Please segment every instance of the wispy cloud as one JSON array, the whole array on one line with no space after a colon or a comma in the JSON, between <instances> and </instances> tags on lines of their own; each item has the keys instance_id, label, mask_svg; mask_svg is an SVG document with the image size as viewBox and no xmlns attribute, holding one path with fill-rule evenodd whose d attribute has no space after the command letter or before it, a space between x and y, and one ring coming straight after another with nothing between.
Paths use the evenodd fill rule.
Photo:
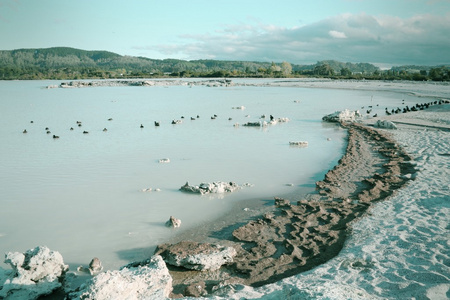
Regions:
<instances>
[{"instance_id":1,"label":"wispy cloud","mask_svg":"<svg viewBox=\"0 0 450 300\"><path fill-rule=\"evenodd\" d=\"M450 13L444 16L428 15L418 15L407 19L391 16L373 16L362 13L360 14L344 14L328 18L316 23L294 28L277 27L265 24L237 24L226 26L220 31L198 35L186 35L180 36L182 43L153 46L152 50L157 49L166 56L181 57L188 59L196 59L205 58L231 60L280 61L289 61L293 63L309 63L325 59L334 59L342 61L383 63L398 64L433 64L450 63Z\"/></svg>"}]
</instances>

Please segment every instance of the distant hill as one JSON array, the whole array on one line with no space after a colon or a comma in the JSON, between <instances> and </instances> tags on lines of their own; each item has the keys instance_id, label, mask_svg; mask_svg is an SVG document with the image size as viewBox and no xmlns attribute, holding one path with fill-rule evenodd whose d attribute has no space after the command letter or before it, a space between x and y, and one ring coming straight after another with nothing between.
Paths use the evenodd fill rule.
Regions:
<instances>
[{"instance_id":1,"label":"distant hill","mask_svg":"<svg viewBox=\"0 0 450 300\"><path fill-rule=\"evenodd\" d=\"M23 79L66 79L111 78L162 77L262 77L311 76L346 76L346 78L360 74L366 78L376 74L380 74L380 68L368 63L354 63L329 60L320 61L311 65L298 65L285 62L285 64L270 62L209 60L190 60L166 59L160 60L141 57L125 56L106 51L89 51L65 47L54 47L56 48L4 50L0 50L0 80ZM431 68L421 67L415 68L425 73ZM396 74L392 72L391 77Z\"/></svg>"}]
</instances>

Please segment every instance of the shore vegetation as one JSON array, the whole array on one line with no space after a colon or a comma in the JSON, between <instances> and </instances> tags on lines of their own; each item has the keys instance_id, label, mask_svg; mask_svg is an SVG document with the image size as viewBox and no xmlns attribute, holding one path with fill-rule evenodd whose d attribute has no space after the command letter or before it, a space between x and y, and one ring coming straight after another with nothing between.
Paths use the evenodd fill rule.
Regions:
<instances>
[{"instance_id":1,"label":"shore vegetation","mask_svg":"<svg viewBox=\"0 0 450 300\"><path fill-rule=\"evenodd\" d=\"M325 60L309 65L294 64L284 61L280 63L272 62L210 60L193 60L165 59L161 60L142 57L124 56L106 51L89 51L65 47L54 47L56 48L4 50L0 50L0 80L38 80L49 79L62 80L97 79L164 78L215 77L238 78L295 78L314 77L336 79L398 80L431 81L450 81L450 65L430 66L398 66L385 70L369 63L359 63L341 62L333 60Z\"/></svg>"}]
</instances>

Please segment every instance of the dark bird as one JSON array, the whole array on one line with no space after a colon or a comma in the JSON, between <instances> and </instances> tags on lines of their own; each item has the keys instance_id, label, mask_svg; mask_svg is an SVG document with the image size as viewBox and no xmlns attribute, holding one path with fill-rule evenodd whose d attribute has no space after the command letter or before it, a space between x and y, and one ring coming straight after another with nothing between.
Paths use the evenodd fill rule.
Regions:
<instances>
[{"instance_id":1,"label":"dark bird","mask_svg":"<svg viewBox=\"0 0 450 300\"><path fill-rule=\"evenodd\" d=\"M86 131L83 131L83 134L88 134L90 132Z\"/></svg>"},{"instance_id":2,"label":"dark bird","mask_svg":"<svg viewBox=\"0 0 450 300\"><path fill-rule=\"evenodd\" d=\"M141 123L140 128L144 128L144 127Z\"/></svg>"},{"instance_id":3,"label":"dark bird","mask_svg":"<svg viewBox=\"0 0 450 300\"><path fill-rule=\"evenodd\" d=\"M160 126L160 122L155 121L154 124L156 126Z\"/></svg>"},{"instance_id":4,"label":"dark bird","mask_svg":"<svg viewBox=\"0 0 450 300\"><path fill-rule=\"evenodd\" d=\"M53 135L53 139L58 139L59 137L60 136Z\"/></svg>"},{"instance_id":5,"label":"dark bird","mask_svg":"<svg viewBox=\"0 0 450 300\"><path fill-rule=\"evenodd\" d=\"M26 128L24 131L23 129L23 133L27 133L27 132Z\"/></svg>"}]
</instances>

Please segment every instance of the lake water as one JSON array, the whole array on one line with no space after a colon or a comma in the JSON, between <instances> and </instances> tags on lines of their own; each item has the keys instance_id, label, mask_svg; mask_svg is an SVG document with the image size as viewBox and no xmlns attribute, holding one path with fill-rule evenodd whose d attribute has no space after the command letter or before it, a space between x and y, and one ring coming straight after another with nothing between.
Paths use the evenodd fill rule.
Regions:
<instances>
[{"instance_id":1,"label":"lake water","mask_svg":"<svg viewBox=\"0 0 450 300\"><path fill-rule=\"evenodd\" d=\"M263 200L292 193L306 193L313 190L315 181L322 179L327 170L335 165L344 152L346 132L334 125L321 122L322 116L344 108L359 109L363 106L379 104L373 112L383 113L385 107L391 108L415 102L415 98L400 93L299 88L238 86L234 87L179 86L161 87L108 87L61 89L45 89L46 86L61 83L53 81L2 81L0 85L0 253L11 251L23 252L42 244L60 252L72 271L80 264L87 265L94 256L99 257L106 269L115 269L133 260L141 260L152 254L154 247L180 230L170 230L163 225L171 215L182 220L182 231L226 214L237 201L256 198ZM231 194L202 196L183 193L178 189L187 181L191 184L218 181L232 181L238 184L251 183L254 187L246 187ZM260 115L289 118L290 122L259 128L232 125L261 120ZM289 141L309 141L308 147L289 147ZM171 125L173 119L183 120L181 124ZM171 163L158 163L162 158L169 158ZM146 187L162 191L143 192ZM154 121L159 121L162 126L154 127ZM129 249L148 249L134 252ZM232 107L245 106L244 110ZM60 139L52 139L54 133Z\"/></svg>"}]
</instances>

